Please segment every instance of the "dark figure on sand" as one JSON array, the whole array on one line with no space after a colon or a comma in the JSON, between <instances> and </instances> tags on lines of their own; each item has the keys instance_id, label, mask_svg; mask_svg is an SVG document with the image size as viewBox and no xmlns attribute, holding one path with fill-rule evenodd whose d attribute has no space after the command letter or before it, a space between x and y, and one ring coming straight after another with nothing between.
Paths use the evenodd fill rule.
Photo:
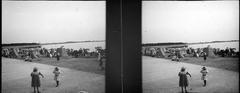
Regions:
<instances>
[{"instance_id":1,"label":"dark figure on sand","mask_svg":"<svg viewBox=\"0 0 240 93\"><path fill-rule=\"evenodd\" d=\"M187 93L187 89L186 88L189 84L187 76L188 74L191 78L190 72L189 74L186 70L185 72L185 68L183 67L182 66L181 70L178 75L179 77L179 86L181 87L182 91L182 93L184 93L183 87L185 89L185 93Z\"/></svg>"},{"instance_id":2,"label":"dark figure on sand","mask_svg":"<svg viewBox=\"0 0 240 93\"><path fill-rule=\"evenodd\" d=\"M206 52L203 52L203 56L205 63L207 59L207 55Z\"/></svg>"},{"instance_id":3,"label":"dark figure on sand","mask_svg":"<svg viewBox=\"0 0 240 93\"><path fill-rule=\"evenodd\" d=\"M57 53L56 58L57 56L57 61L61 60L60 59L60 53Z\"/></svg>"},{"instance_id":4,"label":"dark figure on sand","mask_svg":"<svg viewBox=\"0 0 240 93\"><path fill-rule=\"evenodd\" d=\"M39 91L39 88L41 84L40 83L40 79L39 75L43 76L41 77L44 78L44 77L39 71L38 73L38 69L36 67L32 70L34 71L31 73L32 80L31 85L34 89L34 93L36 93L36 89L37 89L37 93L41 93Z\"/></svg>"},{"instance_id":5,"label":"dark figure on sand","mask_svg":"<svg viewBox=\"0 0 240 93\"><path fill-rule=\"evenodd\" d=\"M100 62L99 65L102 71L103 70L104 70L103 62L103 58L100 58Z\"/></svg>"}]
</instances>

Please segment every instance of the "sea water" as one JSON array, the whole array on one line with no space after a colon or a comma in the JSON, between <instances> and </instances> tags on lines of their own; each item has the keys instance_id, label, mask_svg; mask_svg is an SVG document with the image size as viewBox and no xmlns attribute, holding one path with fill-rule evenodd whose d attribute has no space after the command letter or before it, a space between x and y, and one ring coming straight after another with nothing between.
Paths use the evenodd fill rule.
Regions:
<instances>
[{"instance_id":1,"label":"sea water","mask_svg":"<svg viewBox=\"0 0 240 93\"><path fill-rule=\"evenodd\" d=\"M230 48L236 48L236 51L239 51L239 42L225 42L223 43L214 43L204 44L190 45L187 47L198 48L203 48L208 46L209 45L211 46L209 47L215 48L226 49L227 47Z\"/></svg>"},{"instance_id":2,"label":"sea water","mask_svg":"<svg viewBox=\"0 0 240 93\"><path fill-rule=\"evenodd\" d=\"M103 47L101 48L105 49L105 42L90 42L86 43L77 43L63 44L49 45L45 45L41 47L49 49L52 48L61 48L59 47L64 46L64 48L71 48L75 50L77 50L81 48L87 48L91 50L89 51L95 51L95 47ZM215 48L226 49L227 47L230 48L236 48L237 51L239 51L239 42L225 42L223 43L215 43L205 44L189 45L189 47L196 48L203 48L208 46L209 45L211 46L209 47Z\"/></svg>"},{"instance_id":3,"label":"sea water","mask_svg":"<svg viewBox=\"0 0 240 93\"><path fill-rule=\"evenodd\" d=\"M65 48L71 48L69 49L79 50L81 48L86 48L91 49L88 51L95 51L95 47L103 47L101 48L105 49L105 42L89 42L85 43L76 43L62 44L48 45L43 45L42 48L50 49L51 48L60 48L62 46Z\"/></svg>"}]
</instances>

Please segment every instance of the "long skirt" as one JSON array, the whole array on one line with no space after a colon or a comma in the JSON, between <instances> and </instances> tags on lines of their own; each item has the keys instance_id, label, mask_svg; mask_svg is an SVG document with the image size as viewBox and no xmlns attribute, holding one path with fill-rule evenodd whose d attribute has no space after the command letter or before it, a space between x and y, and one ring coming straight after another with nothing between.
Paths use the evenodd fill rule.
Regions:
<instances>
[{"instance_id":1,"label":"long skirt","mask_svg":"<svg viewBox=\"0 0 240 93\"><path fill-rule=\"evenodd\" d=\"M32 87L40 87L41 83L40 85L40 79L39 78L37 79L33 78L31 84Z\"/></svg>"},{"instance_id":2,"label":"long skirt","mask_svg":"<svg viewBox=\"0 0 240 93\"><path fill-rule=\"evenodd\" d=\"M186 87L190 84L189 83L187 79L183 79L179 80L179 86L182 87Z\"/></svg>"}]
</instances>

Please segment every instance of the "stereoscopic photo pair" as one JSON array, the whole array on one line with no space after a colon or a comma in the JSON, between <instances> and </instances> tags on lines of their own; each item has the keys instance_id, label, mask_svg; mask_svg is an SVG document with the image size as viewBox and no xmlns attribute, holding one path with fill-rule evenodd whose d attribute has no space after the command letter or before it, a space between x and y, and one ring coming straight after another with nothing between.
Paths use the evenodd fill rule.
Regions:
<instances>
[{"instance_id":1,"label":"stereoscopic photo pair","mask_svg":"<svg viewBox=\"0 0 240 93\"><path fill-rule=\"evenodd\" d=\"M147 0L143 1L139 0L118 0L114 1L110 0L80 1L14 1L2 0L2 93L104 93L180 93L184 92L205 93L212 93L216 92L229 93L239 93L239 58L239 1L186 1L168 0L170 1Z\"/></svg>"}]
</instances>

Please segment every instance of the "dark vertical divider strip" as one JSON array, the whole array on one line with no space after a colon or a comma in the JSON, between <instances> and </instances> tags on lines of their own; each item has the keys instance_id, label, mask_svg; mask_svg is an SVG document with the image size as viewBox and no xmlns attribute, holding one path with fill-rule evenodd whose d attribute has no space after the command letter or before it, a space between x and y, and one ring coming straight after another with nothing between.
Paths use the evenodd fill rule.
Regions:
<instances>
[{"instance_id":1,"label":"dark vertical divider strip","mask_svg":"<svg viewBox=\"0 0 240 93\"><path fill-rule=\"evenodd\" d=\"M121 9L120 4L120 0L106 0L106 13L107 11L106 18L106 26L107 24L106 31L106 45L107 53L106 72L106 93L122 93L121 76L121 63L122 59L121 58L121 16L120 11Z\"/></svg>"},{"instance_id":2,"label":"dark vertical divider strip","mask_svg":"<svg viewBox=\"0 0 240 93\"><path fill-rule=\"evenodd\" d=\"M123 17L122 24L123 22L122 31L123 53L123 93L142 93L142 73L141 69L142 65L141 60L141 0L123 0L122 9L122 19Z\"/></svg>"}]
</instances>

